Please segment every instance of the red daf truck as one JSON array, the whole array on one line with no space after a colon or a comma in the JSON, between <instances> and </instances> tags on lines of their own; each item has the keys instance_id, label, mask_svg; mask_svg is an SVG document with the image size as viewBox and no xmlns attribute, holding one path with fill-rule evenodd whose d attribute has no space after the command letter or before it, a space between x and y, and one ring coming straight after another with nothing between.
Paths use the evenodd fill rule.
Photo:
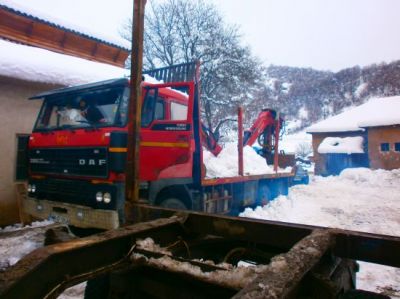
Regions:
<instances>
[{"instance_id":1,"label":"red daf truck","mask_svg":"<svg viewBox=\"0 0 400 299\"><path fill-rule=\"evenodd\" d=\"M34 96L30 100L43 99L43 103L29 141L28 151L29 162L28 198L23 202L24 210L35 217L43 219L52 217L77 227L107 229L116 228L125 222L125 170L127 150L127 133L129 97L129 79L116 79L50 91ZM178 209L187 209L213 213L236 214L245 207L254 206L281 194L287 194L290 181L294 174L276 172L271 174L212 178L207 178L202 155L204 147L217 155L221 149L212 135L205 129L200 120L198 85L196 78L196 64L191 63L149 71L148 74L167 83L155 84L142 82L142 107L140 141L140 200L149 204ZM249 145L262 138L265 157L271 161L278 154L277 141L282 120L275 111L267 109L262 111L253 126L245 132L243 144Z\"/></svg>"}]
</instances>

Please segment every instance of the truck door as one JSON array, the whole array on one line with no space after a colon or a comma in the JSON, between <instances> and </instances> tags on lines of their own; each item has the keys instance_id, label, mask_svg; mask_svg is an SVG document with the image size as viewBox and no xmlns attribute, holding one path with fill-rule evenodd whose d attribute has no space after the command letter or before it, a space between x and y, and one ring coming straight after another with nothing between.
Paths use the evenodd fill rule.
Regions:
<instances>
[{"instance_id":1,"label":"truck door","mask_svg":"<svg viewBox=\"0 0 400 299\"><path fill-rule=\"evenodd\" d=\"M144 87L143 92L142 118L141 125L140 160L140 179L146 181L152 181L160 179L173 178L183 178L192 177L192 163L194 147L194 143L192 139L193 124L192 117L193 108L194 86L190 83L171 83L169 84L159 84Z\"/></svg>"}]
</instances>

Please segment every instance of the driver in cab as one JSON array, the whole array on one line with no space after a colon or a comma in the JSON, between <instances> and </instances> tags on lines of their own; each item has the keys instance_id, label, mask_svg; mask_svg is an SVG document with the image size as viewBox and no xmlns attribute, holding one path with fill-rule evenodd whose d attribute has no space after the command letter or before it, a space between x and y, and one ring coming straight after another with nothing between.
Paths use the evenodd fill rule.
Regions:
<instances>
[{"instance_id":1,"label":"driver in cab","mask_svg":"<svg viewBox=\"0 0 400 299\"><path fill-rule=\"evenodd\" d=\"M81 116L85 118L88 122L93 123L101 123L106 121L103 114L97 106L95 105L88 104L86 100L82 99L81 99L79 103L79 107Z\"/></svg>"}]
</instances>

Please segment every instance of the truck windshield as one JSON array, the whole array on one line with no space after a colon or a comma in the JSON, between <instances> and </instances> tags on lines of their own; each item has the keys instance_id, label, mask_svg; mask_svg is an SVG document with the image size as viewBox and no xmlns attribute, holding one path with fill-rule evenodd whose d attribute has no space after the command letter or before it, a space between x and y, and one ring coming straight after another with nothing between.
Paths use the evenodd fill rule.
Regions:
<instances>
[{"instance_id":1,"label":"truck windshield","mask_svg":"<svg viewBox=\"0 0 400 299\"><path fill-rule=\"evenodd\" d=\"M39 131L44 130L56 130L68 128L102 127L111 126L125 126L127 119L128 102L129 94L129 89L125 87L115 87L85 91L68 94L59 94L45 98L34 129Z\"/></svg>"}]
</instances>

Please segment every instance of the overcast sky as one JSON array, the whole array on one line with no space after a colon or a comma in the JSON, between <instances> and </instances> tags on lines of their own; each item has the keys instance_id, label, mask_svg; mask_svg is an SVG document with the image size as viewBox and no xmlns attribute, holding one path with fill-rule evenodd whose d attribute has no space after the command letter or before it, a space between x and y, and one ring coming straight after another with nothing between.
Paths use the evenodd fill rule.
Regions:
<instances>
[{"instance_id":1,"label":"overcast sky","mask_svg":"<svg viewBox=\"0 0 400 299\"><path fill-rule=\"evenodd\" d=\"M241 0L208 0L216 5L223 15L227 23L240 25L244 43L250 46L254 54L267 64L273 64L310 67L323 70L338 70L356 65L366 65L384 61L389 62L400 58L400 35L397 31L400 27L400 0ZM132 13L132 6L133 0L51 0L12 0L25 6L29 5L38 10L43 10L50 14L88 28L112 35L117 35L123 23Z\"/></svg>"}]
</instances>

